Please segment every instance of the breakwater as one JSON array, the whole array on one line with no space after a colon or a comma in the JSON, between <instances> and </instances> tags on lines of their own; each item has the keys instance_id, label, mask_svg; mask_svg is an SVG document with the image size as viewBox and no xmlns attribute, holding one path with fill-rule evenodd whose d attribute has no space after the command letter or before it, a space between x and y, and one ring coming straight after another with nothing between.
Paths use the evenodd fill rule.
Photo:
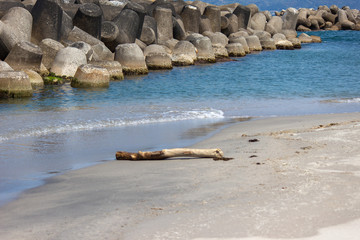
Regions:
<instances>
[{"instance_id":1,"label":"breakwater","mask_svg":"<svg viewBox=\"0 0 360 240\"><path fill-rule=\"evenodd\" d=\"M299 37L297 31L321 30L359 30L359 11L348 7L320 6L317 10L289 8L272 16L269 11L261 11L254 3L246 6L236 3L222 6L218 6L199 1L190 2L178 1L91 1L39 0L35 2L16 3L12 2L2 2L1 9L0 60L0 98L32 96L34 88L48 84L61 84L69 80L73 88L108 88L111 80L122 80L127 75L147 74L149 70L170 69L174 66L184 66L199 63L212 63L229 59L229 57L241 57L256 51L282 49L291 49L301 48L301 43L320 42L321 38L303 33Z\"/></svg>"},{"instance_id":2,"label":"breakwater","mask_svg":"<svg viewBox=\"0 0 360 240\"><path fill-rule=\"evenodd\" d=\"M108 88L96 89L73 88L68 84L47 86L35 90L32 98L0 99L0 205L24 190L42 184L44 179L59 174L106 160L113 160L115 151L156 150L175 147L188 146L208 136L222 126L240 118L296 115L345 112L357 112L359 108L359 99L360 85L358 80L360 59L359 48L359 31L322 31L317 33L323 40L324 44L303 44L301 51L263 51L239 58L234 61L174 68L170 71L154 71L147 75L127 77L127 81L112 81Z\"/></svg>"}]
</instances>

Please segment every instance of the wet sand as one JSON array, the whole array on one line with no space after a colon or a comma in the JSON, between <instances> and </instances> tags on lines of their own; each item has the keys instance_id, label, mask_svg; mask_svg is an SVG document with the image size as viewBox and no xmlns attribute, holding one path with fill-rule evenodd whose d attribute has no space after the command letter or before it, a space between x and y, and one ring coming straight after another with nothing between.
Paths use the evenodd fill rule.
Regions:
<instances>
[{"instance_id":1,"label":"wet sand","mask_svg":"<svg viewBox=\"0 0 360 240\"><path fill-rule=\"evenodd\" d=\"M214 161L210 159L180 159L161 161L114 161L74 171L49 179L45 185L28 191L12 202L0 208L0 239L196 239L294 239L358 239L360 226L360 113L352 113L263 119L240 123L225 129L207 140L193 146L195 148L221 148L227 157L234 157L232 161Z\"/></svg>"}]
</instances>

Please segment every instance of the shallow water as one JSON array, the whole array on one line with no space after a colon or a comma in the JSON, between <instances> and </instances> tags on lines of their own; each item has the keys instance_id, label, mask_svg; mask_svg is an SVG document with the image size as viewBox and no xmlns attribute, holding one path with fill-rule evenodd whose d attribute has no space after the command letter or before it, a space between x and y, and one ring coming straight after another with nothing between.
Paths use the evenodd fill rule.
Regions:
<instances>
[{"instance_id":1,"label":"shallow water","mask_svg":"<svg viewBox=\"0 0 360 240\"><path fill-rule=\"evenodd\" d=\"M32 98L19 100L0 100L0 205L23 190L41 184L44 178L70 170L98 163L104 160L113 160L116 150L136 151L185 146L191 144L207 136L220 127L240 117L259 117L324 113L356 112L360 110L360 32L313 32L323 38L323 44L303 44L302 50L288 51L266 51L240 58L235 61L214 64L175 68L171 71L153 72L146 76L128 78L126 81L111 82L109 89L95 90L72 89L69 85L47 87L36 91Z\"/></svg>"}]
</instances>

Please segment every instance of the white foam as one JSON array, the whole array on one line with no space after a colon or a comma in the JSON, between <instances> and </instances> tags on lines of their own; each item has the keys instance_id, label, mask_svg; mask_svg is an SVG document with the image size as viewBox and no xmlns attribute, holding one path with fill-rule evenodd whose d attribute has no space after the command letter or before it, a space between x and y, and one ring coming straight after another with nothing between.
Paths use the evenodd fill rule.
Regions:
<instances>
[{"instance_id":1,"label":"white foam","mask_svg":"<svg viewBox=\"0 0 360 240\"><path fill-rule=\"evenodd\" d=\"M0 142L18 138L25 137L41 136L53 134L66 133L80 131L87 131L96 130L113 127L133 126L140 125L162 123L180 121L188 120L205 119L219 119L224 118L224 114L221 110L211 109L195 109L193 110L187 110L181 111L173 110L165 112L157 116L146 118L129 120L125 119L114 119L92 120L85 120L76 122L74 121L68 121L51 125L49 126L35 127L28 129L21 129L15 132L8 133L4 136L0 136Z\"/></svg>"},{"instance_id":2,"label":"white foam","mask_svg":"<svg viewBox=\"0 0 360 240\"><path fill-rule=\"evenodd\" d=\"M341 99L332 99L323 101L321 102L330 103L360 103L360 98L343 98Z\"/></svg>"}]
</instances>

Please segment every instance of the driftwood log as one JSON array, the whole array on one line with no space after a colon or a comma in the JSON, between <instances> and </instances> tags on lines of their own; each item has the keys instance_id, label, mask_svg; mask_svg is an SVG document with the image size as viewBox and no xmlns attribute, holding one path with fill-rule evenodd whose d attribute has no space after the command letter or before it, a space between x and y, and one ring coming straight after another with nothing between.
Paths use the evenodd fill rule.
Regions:
<instances>
[{"instance_id":1,"label":"driftwood log","mask_svg":"<svg viewBox=\"0 0 360 240\"><path fill-rule=\"evenodd\" d=\"M116 152L116 160L129 160L133 161L140 160L162 160L170 158L179 157L183 157L206 158L212 158L215 160L230 160L233 158L225 158L223 153L221 149L200 149L178 148L172 149L164 149L160 151L144 152L140 151L136 153L121 151Z\"/></svg>"}]
</instances>

